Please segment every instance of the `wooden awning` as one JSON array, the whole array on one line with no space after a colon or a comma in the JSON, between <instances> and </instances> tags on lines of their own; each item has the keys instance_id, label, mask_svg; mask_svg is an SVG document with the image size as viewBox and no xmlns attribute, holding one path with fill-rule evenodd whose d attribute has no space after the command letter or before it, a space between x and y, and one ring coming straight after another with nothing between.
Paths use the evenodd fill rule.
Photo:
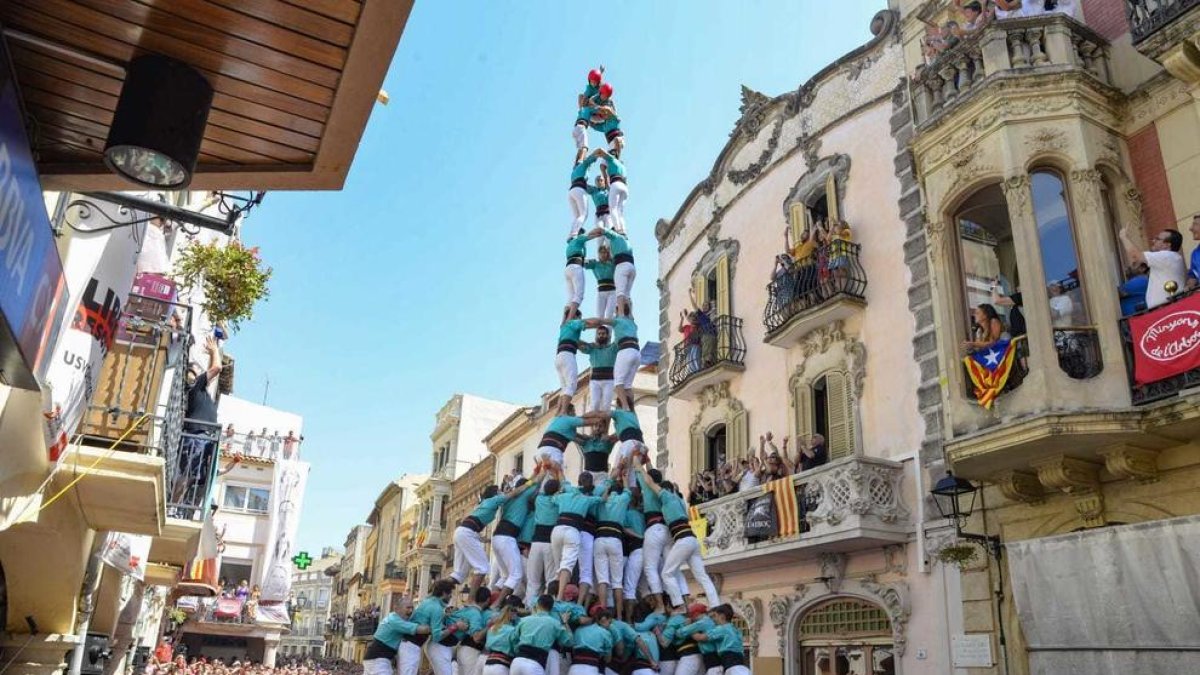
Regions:
<instances>
[{"instance_id":1,"label":"wooden awning","mask_svg":"<svg viewBox=\"0 0 1200 675\"><path fill-rule=\"evenodd\" d=\"M34 123L30 132L45 190L120 190L135 187L106 169L101 156L128 62L135 56L146 52L160 53L188 63L206 77L216 92L192 189L341 189L412 6L412 0L1 0L0 20L26 108Z\"/></svg>"}]
</instances>

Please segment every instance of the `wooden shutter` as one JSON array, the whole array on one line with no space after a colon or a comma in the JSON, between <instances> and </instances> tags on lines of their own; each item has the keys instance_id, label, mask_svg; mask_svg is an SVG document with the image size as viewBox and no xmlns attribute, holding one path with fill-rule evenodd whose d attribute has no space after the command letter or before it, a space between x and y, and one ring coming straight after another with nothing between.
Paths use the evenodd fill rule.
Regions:
<instances>
[{"instance_id":1,"label":"wooden shutter","mask_svg":"<svg viewBox=\"0 0 1200 675\"><path fill-rule=\"evenodd\" d=\"M812 407L811 383L798 380L794 380L792 385L793 389L793 407L795 427L795 436L797 440L808 437L813 433L814 419Z\"/></svg>"},{"instance_id":2,"label":"wooden shutter","mask_svg":"<svg viewBox=\"0 0 1200 675\"><path fill-rule=\"evenodd\" d=\"M717 261L715 272L716 286L716 316L714 320L717 331L717 353L716 357L719 361L731 359L731 308L730 285L730 266L728 256L723 254Z\"/></svg>"},{"instance_id":3,"label":"wooden shutter","mask_svg":"<svg viewBox=\"0 0 1200 675\"><path fill-rule=\"evenodd\" d=\"M809 212L807 206L801 201L791 204L789 223L793 243L798 242L803 232L809 229Z\"/></svg>"},{"instance_id":4,"label":"wooden shutter","mask_svg":"<svg viewBox=\"0 0 1200 675\"><path fill-rule=\"evenodd\" d=\"M832 372L825 375L828 412L828 432L829 436L826 440L831 460L855 455L855 421L850 389L846 374L841 372Z\"/></svg>"},{"instance_id":5,"label":"wooden shutter","mask_svg":"<svg viewBox=\"0 0 1200 675\"><path fill-rule=\"evenodd\" d=\"M698 424L692 428L690 438L690 466L686 474L691 475L707 469L706 444L706 439L702 429Z\"/></svg>"},{"instance_id":6,"label":"wooden shutter","mask_svg":"<svg viewBox=\"0 0 1200 675\"><path fill-rule=\"evenodd\" d=\"M727 424L727 456L730 463L746 458L750 446L748 423L748 411L743 408L732 413Z\"/></svg>"},{"instance_id":7,"label":"wooden shutter","mask_svg":"<svg viewBox=\"0 0 1200 675\"><path fill-rule=\"evenodd\" d=\"M835 174L832 170L828 175L826 181L826 202L830 222L826 225L830 225L841 218L839 200L838 201L837 183Z\"/></svg>"},{"instance_id":8,"label":"wooden shutter","mask_svg":"<svg viewBox=\"0 0 1200 675\"><path fill-rule=\"evenodd\" d=\"M693 286L692 291L693 295L692 299L695 307L703 309L707 298L707 277L702 273L697 273L693 279Z\"/></svg>"}]
</instances>

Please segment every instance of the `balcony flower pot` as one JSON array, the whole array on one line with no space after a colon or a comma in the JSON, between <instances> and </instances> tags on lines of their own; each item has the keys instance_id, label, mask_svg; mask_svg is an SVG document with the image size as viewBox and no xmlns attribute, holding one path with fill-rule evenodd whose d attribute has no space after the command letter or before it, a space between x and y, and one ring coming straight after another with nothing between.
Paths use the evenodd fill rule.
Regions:
<instances>
[{"instance_id":1,"label":"balcony flower pot","mask_svg":"<svg viewBox=\"0 0 1200 675\"><path fill-rule=\"evenodd\" d=\"M257 247L247 248L237 241L230 241L227 245L194 243L185 248L176 264L173 276L184 290L200 289L204 297L201 307L213 323L237 330L241 322L252 319L255 304L269 295L268 283L273 270L262 263Z\"/></svg>"},{"instance_id":2,"label":"balcony flower pot","mask_svg":"<svg viewBox=\"0 0 1200 675\"><path fill-rule=\"evenodd\" d=\"M946 564L953 564L960 568L965 568L977 559L979 554L979 547L972 543L962 543L960 542L948 545L939 550L937 554L938 560Z\"/></svg>"}]
</instances>

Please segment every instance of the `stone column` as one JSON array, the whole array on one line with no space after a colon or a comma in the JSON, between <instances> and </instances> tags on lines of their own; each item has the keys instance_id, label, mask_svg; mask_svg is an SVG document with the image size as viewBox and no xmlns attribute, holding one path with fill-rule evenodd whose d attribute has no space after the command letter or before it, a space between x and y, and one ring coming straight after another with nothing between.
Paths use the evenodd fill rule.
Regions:
<instances>
[{"instance_id":1,"label":"stone column","mask_svg":"<svg viewBox=\"0 0 1200 675\"><path fill-rule=\"evenodd\" d=\"M279 635L264 638L265 645L264 646L263 665L268 668L274 668L276 664L276 659L279 646Z\"/></svg>"}]
</instances>

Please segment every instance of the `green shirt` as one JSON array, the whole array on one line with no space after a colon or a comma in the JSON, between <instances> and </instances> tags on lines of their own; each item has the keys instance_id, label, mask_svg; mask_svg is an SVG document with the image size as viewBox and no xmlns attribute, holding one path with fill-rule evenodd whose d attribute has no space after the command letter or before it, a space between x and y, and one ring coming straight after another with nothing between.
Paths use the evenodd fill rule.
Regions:
<instances>
[{"instance_id":1,"label":"green shirt","mask_svg":"<svg viewBox=\"0 0 1200 675\"><path fill-rule=\"evenodd\" d=\"M614 638L609 630L596 624L590 624L574 630L574 648L579 649L585 649L607 658L611 656L614 643Z\"/></svg>"},{"instance_id":2,"label":"green shirt","mask_svg":"<svg viewBox=\"0 0 1200 675\"><path fill-rule=\"evenodd\" d=\"M618 437L625 431L632 430L640 430L640 426L639 421L635 412L622 409L615 409L611 411L611 415Z\"/></svg>"},{"instance_id":3,"label":"green shirt","mask_svg":"<svg viewBox=\"0 0 1200 675\"><path fill-rule=\"evenodd\" d=\"M660 495L661 505L661 510L665 520L668 524L682 520L688 520L687 506L683 499L677 495L664 490Z\"/></svg>"},{"instance_id":4,"label":"green shirt","mask_svg":"<svg viewBox=\"0 0 1200 675\"><path fill-rule=\"evenodd\" d=\"M715 623L709 616L704 616L689 624L684 625L678 629L676 635L685 638L689 638L694 634L700 632L707 634L716 627ZM716 644L711 640L707 640L699 643L700 651L704 653L716 653Z\"/></svg>"},{"instance_id":5,"label":"green shirt","mask_svg":"<svg viewBox=\"0 0 1200 675\"><path fill-rule=\"evenodd\" d=\"M616 523L620 525L624 523L628 512L631 497L627 490L617 493L610 493L607 498L599 507L597 515L599 521Z\"/></svg>"},{"instance_id":6,"label":"green shirt","mask_svg":"<svg viewBox=\"0 0 1200 675\"><path fill-rule=\"evenodd\" d=\"M610 622L609 630L612 634L616 644L624 645L627 655L632 654L631 650L636 650L636 644L637 634L629 624L623 621L615 619Z\"/></svg>"},{"instance_id":7,"label":"green shirt","mask_svg":"<svg viewBox=\"0 0 1200 675\"><path fill-rule=\"evenodd\" d=\"M430 627L435 641L440 640L443 634L442 630L445 613L445 604L439 597L429 597L422 601L415 609L411 618L412 622Z\"/></svg>"},{"instance_id":8,"label":"green shirt","mask_svg":"<svg viewBox=\"0 0 1200 675\"><path fill-rule=\"evenodd\" d=\"M639 633L646 633L651 631L655 628L662 625L666 622L667 618L661 611L656 611L647 615L643 621L633 624L634 630Z\"/></svg>"},{"instance_id":9,"label":"green shirt","mask_svg":"<svg viewBox=\"0 0 1200 675\"><path fill-rule=\"evenodd\" d=\"M552 612L555 617L559 617L563 614L569 614L568 622L572 625L578 625L580 620L587 617L587 612L579 603L563 600L559 600L554 603Z\"/></svg>"},{"instance_id":10,"label":"green shirt","mask_svg":"<svg viewBox=\"0 0 1200 675\"><path fill-rule=\"evenodd\" d=\"M639 472L636 477L642 492L643 505L642 514L658 512L661 513L662 509L662 505L659 496L649 487L647 479Z\"/></svg>"},{"instance_id":11,"label":"green shirt","mask_svg":"<svg viewBox=\"0 0 1200 675\"><path fill-rule=\"evenodd\" d=\"M472 512L471 516L479 520L485 527L494 519L497 512L505 503L508 499L507 495L502 494L498 494L489 498L482 500Z\"/></svg>"},{"instance_id":12,"label":"green shirt","mask_svg":"<svg viewBox=\"0 0 1200 675\"><path fill-rule=\"evenodd\" d=\"M516 646L515 641L516 627L510 624L506 624L494 627L487 632L485 642L486 649L490 652L496 652L513 656L516 654Z\"/></svg>"},{"instance_id":13,"label":"green shirt","mask_svg":"<svg viewBox=\"0 0 1200 675\"><path fill-rule=\"evenodd\" d=\"M380 622L374 634L373 638L393 649L398 649L403 636L415 636L420 624L403 619L397 614L392 612Z\"/></svg>"},{"instance_id":14,"label":"green shirt","mask_svg":"<svg viewBox=\"0 0 1200 675\"><path fill-rule=\"evenodd\" d=\"M708 638L707 642L715 643L715 649L717 653L727 653L744 654L744 644L743 637L739 629L731 623L725 623L715 627L705 632Z\"/></svg>"},{"instance_id":15,"label":"green shirt","mask_svg":"<svg viewBox=\"0 0 1200 675\"><path fill-rule=\"evenodd\" d=\"M588 155L581 161L573 166L571 177L572 181L581 179L586 180L588 171L591 165L598 159L592 155Z\"/></svg>"},{"instance_id":16,"label":"green shirt","mask_svg":"<svg viewBox=\"0 0 1200 675\"><path fill-rule=\"evenodd\" d=\"M595 277L598 282L606 281L610 282L614 280L615 270L615 264L611 259L606 262L595 259L585 261L584 269L591 269Z\"/></svg>"},{"instance_id":17,"label":"green shirt","mask_svg":"<svg viewBox=\"0 0 1200 675\"><path fill-rule=\"evenodd\" d=\"M604 346L582 344L580 350L589 355L589 362L593 371L599 369L608 369L610 372L615 366L616 355L619 349L614 339Z\"/></svg>"},{"instance_id":18,"label":"green shirt","mask_svg":"<svg viewBox=\"0 0 1200 675\"><path fill-rule=\"evenodd\" d=\"M626 512L625 519L623 523L624 527L639 538L644 537L645 529L645 521L643 513L637 509L629 508Z\"/></svg>"},{"instance_id":19,"label":"green shirt","mask_svg":"<svg viewBox=\"0 0 1200 675\"><path fill-rule=\"evenodd\" d=\"M558 507L559 514L569 514L584 517L592 506L602 501L599 496L584 494L579 488L574 486L564 485L562 490L553 497Z\"/></svg>"},{"instance_id":20,"label":"green shirt","mask_svg":"<svg viewBox=\"0 0 1200 675\"><path fill-rule=\"evenodd\" d=\"M638 331L636 323L633 319L626 317L613 317L613 342L619 342L623 339L628 338L637 339L638 335Z\"/></svg>"},{"instance_id":21,"label":"green shirt","mask_svg":"<svg viewBox=\"0 0 1200 675\"><path fill-rule=\"evenodd\" d=\"M586 257L586 245L589 240L585 233L572 238L568 242L566 248L566 258L570 259L575 257L582 258Z\"/></svg>"},{"instance_id":22,"label":"green shirt","mask_svg":"<svg viewBox=\"0 0 1200 675\"><path fill-rule=\"evenodd\" d=\"M517 625L514 641L518 647L527 646L546 651L552 650L556 646L567 647L571 645L571 634L558 618L544 612L540 612L521 619Z\"/></svg>"},{"instance_id":23,"label":"green shirt","mask_svg":"<svg viewBox=\"0 0 1200 675\"><path fill-rule=\"evenodd\" d=\"M523 525L528 517L530 509L529 499L530 493L526 490L505 502L501 509L501 519L517 526Z\"/></svg>"},{"instance_id":24,"label":"green shirt","mask_svg":"<svg viewBox=\"0 0 1200 675\"><path fill-rule=\"evenodd\" d=\"M614 445L613 441L609 440L609 436L607 435L585 437L584 441L580 442L580 437L576 437L575 441L584 454L602 454L606 456L610 454Z\"/></svg>"},{"instance_id":25,"label":"green shirt","mask_svg":"<svg viewBox=\"0 0 1200 675\"><path fill-rule=\"evenodd\" d=\"M578 343L582 332L586 327L585 321L581 319L573 319L564 323L560 326L559 337L559 343L567 342Z\"/></svg>"},{"instance_id":26,"label":"green shirt","mask_svg":"<svg viewBox=\"0 0 1200 675\"><path fill-rule=\"evenodd\" d=\"M668 640L670 644L677 646L682 643L684 638L678 634L679 629L688 623L686 615L682 614L672 614L666 621L662 632L664 639Z\"/></svg>"},{"instance_id":27,"label":"green shirt","mask_svg":"<svg viewBox=\"0 0 1200 675\"><path fill-rule=\"evenodd\" d=\"M577 428L585 424L584 418L573 416L556 416L551 420L546 429L546 433L555 433L569 440L575 437Z\"/></svg>"},{"instance_id":28,"label":"green shirt","mask_svg":"<svg viewBox=\"0 0 1200 675\"><path fill-rule=\"evenodd\" d=\"M559 514L559 506L552 495L538 494L535 501L534 516L534 521L535 525L546 526L554 526L557 522Z\"/></svg>"},{"instance_id":29,"label":"green shirt","mask_svg":"<svg viewBox=\"0 0 1200 675\"><path fill-rule=\"evenodd\" d=\"M628 254L632 255L632 250L626 237L609 230L604 230L603 234L608 240L610 245L609 247L612 254L615 257L622 254Z\"/></svg>"},{"instance_id":30,"label":"green shirt","mask_svg":"<svg viewBox=\"0 0 1200 675\"><path fill-rule=\"evenodd\" d=\"M658 663L660 656L660 651L658 642L656 637L652 632L637 631L637 636L641 637L646 646L653 661ZM638 654L642 653L639 650Z\"/></svg>"},{"instance_id":31,"label":"green shirt","mask_svg":"<svg viewBox=\"0 0 1200 675\"><path fill-rule=\"evenodd\" d=\"M467 623L467 630L454 633L455 637L460 641L468 635L476 633L483 629L486 625L483 612L480 608L472 605L468 605L455 611L448 617L447 622L452 624L461 621Z\"/></svg>"}]
</instances>

